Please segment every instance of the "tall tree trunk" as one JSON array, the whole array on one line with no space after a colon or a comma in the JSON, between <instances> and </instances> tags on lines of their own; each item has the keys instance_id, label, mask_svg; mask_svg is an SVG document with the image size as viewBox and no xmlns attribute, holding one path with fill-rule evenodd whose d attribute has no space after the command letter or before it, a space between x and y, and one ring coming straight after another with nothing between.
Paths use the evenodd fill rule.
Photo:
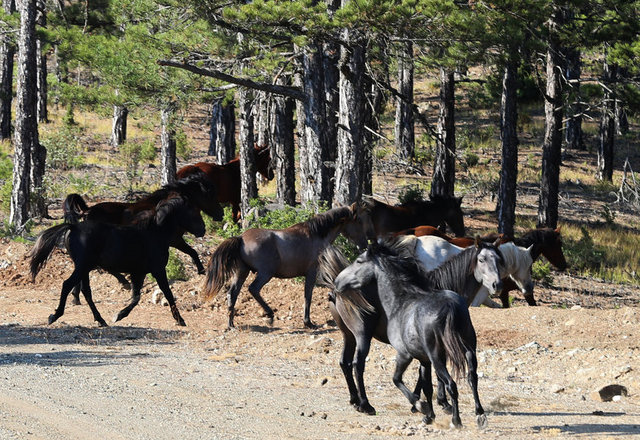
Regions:
<instances>
[{"instance_id":1,"label":"tall tree trunk","mask_svg":"<svg viewBox=\"0 0 640 440\"><path fill-rule=\"evenodd\" d=\"M113 108L112 129L111 140L111 144L114 148L118 148L126 141L127 135L127 120L129 111L127 107L123 105L114 105Z\"/></svg>"},{"instance_id":2,"label":"tall tree trunk","mask_svg":"<svg viewBox=\"0 0 640 440\"><path fill-rule=\"evenodd\" d=\"M210 130L210 138L208 154L212 156L216 156L216 163L221 164L225 164L235 157L236 151L235 128L235 107L233 101L228 102L223 98L219 98L212 104Z\"/></svg>"},{"instance_id":3,"label":"tall tree trunk","mask_svg":"<svg viewBox=\"0 0 640 440\"><path fill-rule=\"evenodd\" d=\"M296 196L295 185L294 133L294 125L293 120L294 108L294 104L292 100L275 94L272 98L272 103L270 123L270 139L269 143L272 152L271 156L272 160L275 164L276 182L276 199L279 204L294 205ZM280 78L277 83L285 86L285 81Z\"/></svg>"},{"instance_id":4,"label":"tall tree trunk","mask_svg":"<svg viewBox=\"0 0 640 440\"><path fill-rule=\"evenodd\" d=\"M239 140L241 179L241 209L242 217L245 218L250 208L250 201L258 197L258 192L256 180L256 170L254 148L255 143L254 138L253 95L253 93L245 88L240 88L237 95L240 114L239 129Z\"/></svg>"},{"instance_id":5,"label":"tall tree trunk","mask_svg":"<svg viewBox=\"0 0 640 440\"><path fill-rule=\"evenodd\" d=\"M37 69L35 31L36 13L36 0L21 0L18 5L21 16L18 46L18 69L16 98L16 116L14 142L15 153L14 158L13 185L11 201L11 209L9 222L17 229L21 229L29 218L31 192L34 184L39 184L35 189L41 192L42 175L38 176L42 159L38 135L37 116ZM38 168L34 173L34 165ZM31 181L35 177L38 181ZM37 156L34 161L34 154Z\"/></svg>"},{"instance_id":6,"label":"tall tree trunk","mask_svg":"<svg viewBox=\"0 0 640 440\"><path fill-rule=\"evenodd\" d=\"M560 47L557 34L558 21L560 17L560 11L556 10L549 22L550 34L549 47L547 52L546 69L547 77L545 99L545 131L542 156L542 172L539 197L539 204L537 226L542 227L557 227L558 215L559 175L561 163L563 100L561 81L561 72L563 71L561 63Z\"/></svg>"},{"instance_id":7,"label":"tall tree trunk","mask_svg":"<svg viewBox=\"0 0 640 440\"><path fill-rule=\"evenodd\" d=\"M605 60L603 76L605 85L602 106L602 113L599 134L599 142L597 166L597 178L602 181L612 181L614 156L615 134L615 105L616 97L613 89L614 85L612 83L617 80L617 66L608 64Z\"/></svg>"},{"instance_id":8,"label":"tall tree trunk","mask_svg":"<svg viewBox=\"0 0 640 440\"><path fill-rule=\"evenodd\" d=\"M254 107L254 113L255 141L257 146L267 146L269 139L269 110L270 96L265 92L257 92Z\"/></svg>"},{"instance_id":9,"label":"tall tree trunk","mask_svg":"<svg viewBox=\"0 0 640 440\"><path fill-rule=\"evenodd\" d=\"M362 192L363 167L365 160L365 112L363 106L365 102L365 48L361 33L353 29L343 29L342 34L342 40L348 44L341 48L341 53L339 65L340 76L339 87L340 92L339 109L338 154L336 162L335 185L333 204L335 206L350 204L361 199ZM345 7L349 0L343 0L341 5Z\"/></svg>"},{"instance_id":10,"label":"tall tree trunk","mask_svg":"<svg viewBox=\"0 0 640 440\"><path fill-rule=\"evenodd\" d=\"M508 236L514 237L514 233L516 198L516 190L518 167L518 153L517 120L517 68L513 56L506 65L504 69L500 115L501 121L500 127L501 131L502 155L502 161L498 199L498 231Z\"/></svg>"},{"instance_id":11,"label":"tall tree trunk","mask_svg":"<svg viewBox=\"0 0 640 440\"><path fill-rule=\"evenodd\" d=\"M298 127L302 129L303 142L299 142L300 152L300 179L301 183L300 194L302 203L309 206L313 206L321 201L328 202L328 198L331 193L331 182L329 178L330 174L326 162L328 149L326 131L326 111L324 81L322 66L323 59L322 52L322 44L318 42L311 42L304 50L302 61L302 84L305 96L302 105L304 124ZM297 134L300 136L300 129Z\"/></svg>"},{"instance_id":12,"label":"tall tree trunk","mask_svg":"<svg viewBox=\"0 0 640 440\"><path fill-rule=\"evenodd\" d=\"M338 66L340 58L340 48L338 43L332 41L323 43L323 66L325 101L325 126L326 148L323 162L326 167L327 178L329 182L327 194L327 201L333 200L334 186L332 183L335 175L335 170L338 146L338 125L339 103L339 73ZM341 0L331 0L327 2L329 15L332 16L340 8Z\"/></svg>"},{"instance_id":13,"label":"tall tree trunk","mask_svg":"<svg viewBox=\"0 0 640 440\"><path fill-rule=\"evenodd\" d=\"M398 156L403 160L413 159L415 146L414 117L412 109L414 90L414 81L413 74L414 70L413 47L413 43L409 41L400 43L398 54L398 91L408 100L396 99L395 127L395 145Z\"/></svg>"},{"instance_id":14,"label":"tall tree trunk","mask_svg":"<svg viewBox=\"0 0 640 440\"><path fill-rule=\"evenodd\" d=\"M381 127L379 117L382 114L387 101L385 93L377 84L386 84L390 83L390 77L387 64L384 60L380 60L379 66L373 71L374 81L366 80L368 91L366 95L365 113L364 146L361 187L361 191L363 195L371 195L373 192L373 152L380 140L379 134ZM380 51L386 54L386 47L381 46Z\"/></svg>"},{"instance_id":15,"label":"tall tree trunk","mask_svg":"<svg viewBox=\"0 0 640 440\"><path fill-rule=\"evenodd\" d=\"M586 146L584 142L582 127L582 113L583 109L580 103L580 82L571 83L568 99L569 103L566 109L566 117L567 121L566 130L566 144L569 149L585 150ZM581 74L581 54L579 49L570 49L567 53L566 59L567 61L566 75L568 81L573 80L580 80Z\"/></svg>"},{"instance_id":16,"label":"tall tree trunk","mask_svg":"<svg viewBox=\"0 0 640 440\"><path fill-rule=\"evenodd\" d=\"M0 140L9 139L11 136L11 109L13 94L13 81L14 59L16 49L10 35L4 33L0 46ZM3 6L4 12L8 14L15 12L15 0L3 0Z\"/></svg>"},{"instance_id":17,"label":"tall tree trunk","mask_svg":"<svg viewBox=\"0 0 640 440\"><path fill-rule=\"evenodd\" d=\"M45 49L45 43L41 38L36 41L37 50L37 71L38 93L37 108L38 118L38 122L43 123L48 123L48 104L47 63L47 55ZM43 28L47 26L46 19L46 2L43 0L38 0L37 25Z\"/></svg>"},{"instance_id":18,"label":"tall tree trunk","mask_svg":"<svg viewBox=\"0 0 640 440\"><path fill-rule=\"evenodd\" d=\"M177 104L169 101L161 111L161 179L162 185L166 185L175 181L176 177L177 164L176 151L176 120Z\"/></svg>"},{"instance_id":19,"label":"tall tree trunk","mask_svg":"<svg viewBox=\"0 0 640 440\"><path fill-rule=\"evenodd\" d=\"M440 98L440 111L437 125L436 154L430 195L454 196L455 172L455 153L456 149L455 140L455 90L454 73L441 67L440 72L441 81Z\"/></svg>"},{"instance_id":20,"label":"tall tree trunk","mask_svg":"<svg viewBox=\"0 0 640 440\"><path fill-rule=\"evenodd\" d=\"M615 103L615 120L616 134L621 136L627 134L629 131L629 123L626 110L621 100L616 98Z\"/></svg>"}]
</instances>

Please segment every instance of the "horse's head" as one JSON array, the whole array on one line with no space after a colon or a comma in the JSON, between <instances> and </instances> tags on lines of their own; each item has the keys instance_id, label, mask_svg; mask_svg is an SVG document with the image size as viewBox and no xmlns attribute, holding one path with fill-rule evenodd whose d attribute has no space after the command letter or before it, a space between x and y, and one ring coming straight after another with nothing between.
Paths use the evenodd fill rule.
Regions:
<instances>
[{"instance_id":1,"label":"horse's head","mask_svg":"<svg viewBox=\"0 0 640 440\"><path fill-rule=\"evenodd\" d=\"M476 238L475 244L476 254L475 264L472 267L475 279L487 288L491 294L499 293L502 289L502 273L504 269L504 261L503 256L498 247L499 240L493 243L485 243Z\"/></svg>"},{"instance_id":2,"label":"horse's head","mask_svg":"<svg viewBox=\"0 0 640 440\"><path fill-rule=\"evenodd\" d=\"M375 280L376 276L375 268L372 259L370 258L371 246L365 252L359 255L357 259L338 274L334 281L334 290L339 293L349 290L360 290L365 286Z\"/></svg>"},{"instance_id":3,"label":"horse's head","mask_svg":"<svg viewBox=\"0 0 640 440\"><path fill-rule=\"evenodd\" d=\"M562 241L559 228L555 229L549 229L543 232L545 236L542 242L539 246L540 251L554 267L563 272L568 266L562 248Z\"/></svg>"},{"instance_id":4,"label":"horse's head","mask_svg":"<svg viewBox=\"0 0 640 440\"><path fill-rule=\"evenodd\" d=\"M360 250L364 250L368 244L368 240L367 227L370 222L360 206L357 202L349 206L350 216L345 219L342 230L342 234L356 244L356 245Z\"/></svg>"},{"instance_id":5,"label":"horse's head","mask_svg":"<svg viewBox=\"0 0 640 440\"><path fill-rule=\"evenodd\" d=\"M255 146L255 155L257 171L266 179L270 181L275 177L274 169L274 165L271 159L270 148L269 146Z\"/></svg>"},{"instance_id":6,"label":"horse's head","mask_svg":"<svg viewBox=\"0 0 640 440\"><path fill-rule=\"evenodd\" d=\"M438 195L434 195L430 197L435 206L431 209L434 209L441 213L442 218L452 230L456 237L464 237L465 231L463 213L461 209L462 197L453 197Z\"/></svg>"},{"instance_id":7,"label":"horse's head","mask_svg":"<svg viewBox=\"0 0 640 440\"><path fill-rule=\"evenodd\" d=\"M206 233L206 228L199 209L194 205L178 194L174 194L164 200L160 201L156 207L155 222L159 226L182 228L187 231L198 237L202 237Z\"/></svg>"}]
</instances>

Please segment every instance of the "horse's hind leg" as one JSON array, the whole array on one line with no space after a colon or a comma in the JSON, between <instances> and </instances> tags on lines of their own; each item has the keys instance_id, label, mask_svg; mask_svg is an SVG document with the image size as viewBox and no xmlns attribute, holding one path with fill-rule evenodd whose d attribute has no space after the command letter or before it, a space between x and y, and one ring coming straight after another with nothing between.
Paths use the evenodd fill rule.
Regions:
<instances>
[{"instance_id":1,"label":"horse's hind leg","mask_svg":"<svg viewBox=\"0 0 640 440\"><path fill-rule=\"evenodd\" d=\"M310 309L312 298L313 289L316 281L317 275L317 266L312 268L306 273L305 278L305 290L304 294L305 296L304 315L303 319L305 327L312 328L316 328L316 325L311 321L310 316Z\"/></svg>"},{"instance_id":2,"label":"horse's hind leg","mask_svg":"<svg viewBox=\"0 0 640 440\"><path fill-rule=\"evenodd\" d=\"M188 245L182 236L172 239L171 246L190 256L193 262L196 267L198 274L205 274L205 269L200 260L198 253L193 248Z\"/></svg>"},{"instance_id":3,"label":"horse's hind leg","mask_svg":"<svg viewBox=\"0 0 640 440\"><path fill-rule=\"evenodd\" d=\"M249 268L242 264L241 264L234 276L230 287L227 293L228 313L228 329L234 328L235 304L237 300L240 290L242 286L249 274Z\"/></svg>"},{"instance_id":4,"label":"horse's hind leg","mask_svg":"<svg viewBox=\"0 0 640 440\"><path fill-rule=\"evenodd\" d=\"M350 404L357 406L360 404L360 400L356 386L353 377L353 361L356 348L356 340L353 334L343 322L333 302L330 302L329 307L332 315L341 331L343 338L343 347L339 363L347 384L350 396Z\"/></svg>"},{"instance_id":5,"label":"horse's hind leg","mask_svg":"<svg viewBox=\"0 0 640 440\"><path fill-rule=\"evenodd\" d=\"M270 323L273 323L274 316L274 312L261 296L260 293L261 290L272 277L272 273L266 273L263 271L258 271L254 280L250 285L248 289L250 293L263 309L266 316L270 319Z\"/></svg>"},{"instance_id":6,"label":"horse's hind leg","mask_svg":"<svg viewBox=\"0 0 640 440\"><path fill-rule=\"evenodd\" d=\"M376 410L370 404L367 397L364 382L364 374L366 359L370 349L371 340L371 336L366 335L362 335L356 338L356 345L357 345L354 363L354 368L356 376L356 382L359 399L359 403L356 409L361 412L371 415L376 415Z\"/></svg>"},{"instance_id":7,"label":"horse's hind leg","mask_svg":"<svg viewBox=\"0 0 640 440\"><path fill-rule=\"evenodd\" d=\"M107 324L102 317L96 307L94 303L92 298L92 294L89 281L89 277L88 274L83 277L82 284L82 292L93 314L94 320L98 322L99 326L103 327L107 326Z\"/></svg>"},{"instance_id":8,"label":"horse's hind leg","mask_svg":"<svg viewBox=\"0 0 640 440\"><path fill-rule=\"evenodd\" d=\"M487 428L487 419L483 408L480 402L478 391L477 361L476 355L474 351L468 350L465 354L467 360L468 372L467 380L472 390L475 406L475 410L478 428Z\"/></svg>"},{"instance_id":9,"label":"horse's hind leg","mask_svg":"<svg viewBox=\"0 0 640 440\"><path fill-rule=\"evenodd\" d=\"M425 396L426 406L423 421L426 424L431 424L436 417L433 408L432 400L433 390L431 371L431 364L430 361L421 363L419 370L419 379L416 387L417 393L414 392L419 399L421 388Z\"/></svg>"},{"instance_id":10,"label":"horse's hind leg","mask_svg":"<svg viewBox=\"0 0 640 440\"><path fill-rule=\"evenodd\" d=\"M452 406L448 401L446 395L445 386L441 379L437 377L437 395L436 399L437 403L442 409L444 413L448 414L452 414Z\"/></svg>"},{"instance_id":11,"label":"horse's hind leg","mask_svg":"<svg viewBox=\"0 0 640 440\"><path fill-rule=\"evenodd\" d=\"M66 302L68 295L74 287L78 285L81 281L82 277L78 269L74 269L74 270L70 276L63 283L59 303L54 313L49 316L48 321L49 325L53 323L63 315Z\"/></svg>"},{"instance_id":12,"label":"horse's hind leg","mask_svg":"<svg viewBox=\"0 0 640 440\"><path fill-rule=\"evenodd\" d=\"M459 415L458 396L458 391L457 386L451 377L446 367L446 360L444 356L438 356L435 352L432 358L432 363L439 380L444 384L444 387L450 396L452 403L452 426L458 428L463 426Z\"/></svg>"},{"instance_id":13,"label":"horse's hind leg","mask_svg":"<svg viewBox=\"0 0 640 440\"><path fill-rule=\"evenodd\" d=\"M129 315L132 310L139 302L141 294L141 290L144 280L146 274L131 274L132 296L129 304L119 312L114 318L114 322L117 322Z\"/></svg>"}]
</instances>

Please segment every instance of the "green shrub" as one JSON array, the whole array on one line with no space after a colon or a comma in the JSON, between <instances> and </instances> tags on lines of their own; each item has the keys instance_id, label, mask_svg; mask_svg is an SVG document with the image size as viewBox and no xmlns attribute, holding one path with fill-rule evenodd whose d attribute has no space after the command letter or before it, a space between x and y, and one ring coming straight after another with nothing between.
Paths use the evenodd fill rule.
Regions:
<instances>
[{"instance_id":1,"label":"green shrub","mask_svg":"<svg viewBox=\"0 0 640 440\"><path fill-rule=\"evenodd\" d=\"M551 273L551 267L550 263L540 260L536 260L533 264L532 269L532 278L537 281L546 286L553 286L553 277Z\"/></svg>"},{"instance_id":2,"label":"green shrub","mask_svg":"<svg viewBox=\"0 0 640 440\"><path fill-rule=\"evenodd\" d=\"M404 204L408 202L420 201L425 200L425 188L417 184L411 184L402 187L399 192L398 197L400 204Z\"/></svg>"},{"instance_id":3,"label":"green shrub","mask_svg":"<svg viewBox=\"0 0 640 440\"><path fill-rule=\"evenodd\" d=\"M569 267L581 271L592 272L598 270L604 261L605 255L605 251L600 246L596 246L588 230L584 226L580 226L581 238L577 241L569 239L565 239L565 255L568 261Z\"/></svg>"},{"instance_id":4,"label":"green shrub","mask_svg":"<svg viewBox=\"0 0 640 440\"><path fill-rule=\"evenodd\" d=\"M142 176L142 170L140 165L144 163L148 163L154 160L156 156L156 151L152 141L146 141L141 143L135 142L124 142L119 148L120 160L125 167L126 175L129 188L129 192L133 192L134 188L140 184Z\"/></svg>"},{"instance_id":5,"label":"green shrub","mask_svg":"<svg viewBox=\"0 0 640 440\"><path fill-rule=\"evenodd\" d=\"M12 189L13 165L12 160L4 153L0 152L0 192L1 208L3 212L9 213Z\"/></svg>"},{"instance_id":6,"label":"green shrub","mask_svg":"<svg viewBox=\"0 0 640 440\"><path fill-rule=\"evenodd\" d=\"M47 151L46 165L49 169L62 170L66 170L80 167L83 163L83 157L81 154L80 136L81 132L77 127L70 125L63 125L60 129L48 133L44 133L41 139L41 143L46 147Z\"/></svg>"},{"instance_id":7,"label":"green shrub","mask_svg":"<svg viewBox=\"0 0 640 440\"><path fill-rule=\"evenodd\" d=\"M177 256L175 251L171 248L169 251L169 258L166 267L166 273L168 279L186 281L188 278L186 274L185 266L181 259Z\"/></svg>"},{"instance_id":8,"label":"green shrub","mask_svg":"<svg viewBox=\"0 0 640 440\"><path fill-rule=\"evenodd\" d=\"M190 145L186 134L183 129L179 129L175 134L176 148L176 156L182 160L187 161L191 155L192 149L191 145Z\"/></svg>"},{"instance_id":9,"label":"green shrub","mask_svg":"<svg viewBox=\"0 0 640 440\"><path fill-rule=\"evenodd\" d=\"M463 155L464 163L464 165L466 169L470 168L478 164L479 162L479 156L473 152L469 149L466 149Z\"/></svg>"}]
</instances>

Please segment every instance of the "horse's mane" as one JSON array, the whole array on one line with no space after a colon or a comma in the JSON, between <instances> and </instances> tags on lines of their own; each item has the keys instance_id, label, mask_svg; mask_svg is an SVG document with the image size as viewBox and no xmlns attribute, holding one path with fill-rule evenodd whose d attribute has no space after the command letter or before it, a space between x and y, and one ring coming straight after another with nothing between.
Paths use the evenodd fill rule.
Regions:
<instances>
[{"instance_id":1,"label":"horse's mane","mask_svg":"<svg viewBox=\"0 0 640 440\"><path fill-rule=\"evenodd\" d=\"M316 215L304 223L312 234L324 238L339 222L352 216L351 208L347 206L338 207Z\"/></svg>"},{"instance_id":2,"label":"horse's mane","mask_svg":"<svg viewBox=\"0 0 640 440\"><path fill-rule=\"evenodd\" d=\"M535 243L540 244L548 244L556 242L560 237L560 232L552 228L538 228L536 229L532 229L528 231L520 237L513 241L519 246L529 247L531 245Z\"/></svg>"}]
</instances>

